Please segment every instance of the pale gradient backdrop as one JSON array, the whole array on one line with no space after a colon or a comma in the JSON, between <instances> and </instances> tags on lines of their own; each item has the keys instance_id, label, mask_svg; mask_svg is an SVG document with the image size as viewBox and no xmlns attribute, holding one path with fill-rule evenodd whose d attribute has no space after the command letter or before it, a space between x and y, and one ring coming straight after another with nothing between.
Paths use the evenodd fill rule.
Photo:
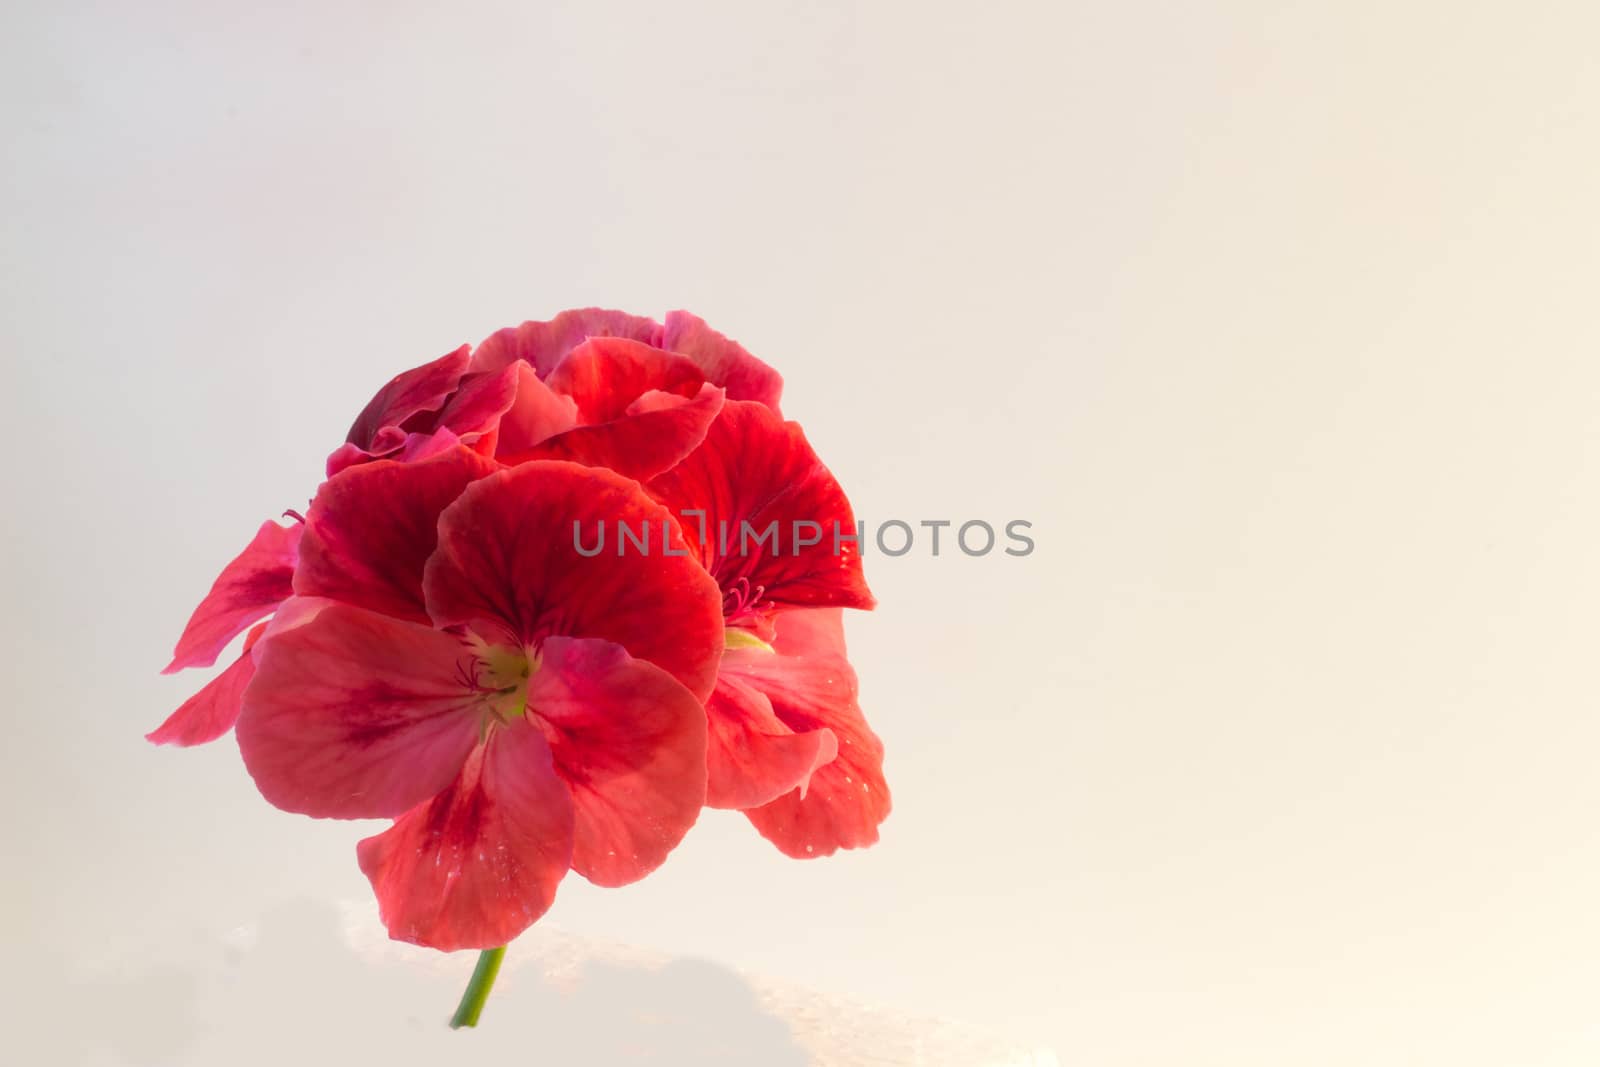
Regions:
<instances>
[{"instance_id":1,"label":"pale gradient backdrop","mask_svg":"<svg viewBox=\"0 0 1600 1067\"><path fill-rule=\"evenodd\" d=\"M681 1063L805 1063L747 975L912 1017L959 1022L1077 1065L1589 1065L1600 1061L1600 725L1595 648L1600 591L1599 20L1591 3L638 3L333 3L20 3L0 16L4 493L3 978L6 1061L31 1064L442 1063L664 1062L661 1024L735 1035L732 1053L683 1037ZM593 302L645 313L691 308L783 370L787 403L867 518L1032 520L1033 556L867 558L880 610L848 621L866 709L885 740L896 807L875 850L806 864L783 859L735 816L711 812L658 875L622 892L565 883L542 936L616 945L670 966L591 964L589 996L542 987L531 938L475 1035L441 1030L472 961L366 950L372 907L352 846L370 827L289 817L258 798L230 741L185 753L141 740L204 676L158 677L189 609L262 518L306 502L330 447L383 378L504 325ZM869 1062L975 1065L923 1049Z\"/></svg>"}]
</instances>

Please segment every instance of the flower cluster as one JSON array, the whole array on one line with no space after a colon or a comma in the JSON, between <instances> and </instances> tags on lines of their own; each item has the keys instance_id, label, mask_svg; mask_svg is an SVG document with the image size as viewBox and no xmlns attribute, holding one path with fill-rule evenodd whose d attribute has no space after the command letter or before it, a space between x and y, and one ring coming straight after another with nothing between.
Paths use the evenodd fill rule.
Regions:
<instances>
[{"instance_id":1,"label":"flower cluster","mask_svg":"<svg viewBox=\"0 0 1600 1067\"><path fill-rule=\"evenodd\" d=\"M393 378L359 414L303 517L265 522L194 612L166 671L211 666L241 633L243 652L148 737L159 744L199 745L234 729L246 767L264 797L279 808L321 818L392 818L390 828L357 846L391 937L445 950L499 947L543 915L568 869L604 887L632 883L659 866L707 806L740 810L783 853L803 858L871 844L889 808L880 743L861 714L842 636L842 609L873 607L856 548L824 539L796 551L718 540L713 530L801 522L854 529L849 501L797 426L779 414L780 375L694 316L676 311L662 321L588 308L513 327ZM658 552L578 552L574 532L608 525L662 531Z\"/></svg>"}]
</instances>

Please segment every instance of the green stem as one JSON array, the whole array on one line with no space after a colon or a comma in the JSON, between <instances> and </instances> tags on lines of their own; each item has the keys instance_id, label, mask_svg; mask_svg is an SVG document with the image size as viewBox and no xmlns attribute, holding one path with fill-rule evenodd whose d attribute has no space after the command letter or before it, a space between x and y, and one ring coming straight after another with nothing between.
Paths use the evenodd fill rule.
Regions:
<instances>
[{"instance_id":1,"label":"green stem","mask_svg":"<svg viewBox=\"0 0 1600 1067\"><path fill-rule=\"evenodd\" d=\"M452 1029L476 1026L500 968L506 947L501 947L482 951L467 987L450 1024Z\"/></svg>"}]
</instances>

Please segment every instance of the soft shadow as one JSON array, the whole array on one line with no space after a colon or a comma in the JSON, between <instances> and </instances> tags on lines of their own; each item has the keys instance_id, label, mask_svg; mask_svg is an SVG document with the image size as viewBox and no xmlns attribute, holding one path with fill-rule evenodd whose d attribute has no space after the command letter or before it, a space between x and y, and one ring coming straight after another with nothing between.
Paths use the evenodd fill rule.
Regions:
<instances>
[{"instance_id":1,"label":"soft shadow","mask_svg":"<svg viewBox=\"0 0 1600 1067\"><path fill-rule=\"evenodd\" d=\"M676 960L657 970L635 969L600 962L585 963L576 986L569 993L547 989L530 998L542 1047L559 1063L647 1064L653 1067L696 1064L711 1067L803 1067L809 1059L794 1041L787 1024L763 1011L749 986L735 973L704 961Z\"/></svg>"},{"instance_id":2,"label":"soft shadow","mask_svg":"<svg viewBox=\"0 0 1600 1067\"><path fill-rule=\"evenodd\" d=\"M175 952L171 944L162 946L160 965L44 980L57 1007L34 1034L56 1064L125 1064L129 1067L276 1067L381 1061L392 1067L478 1061L554 1065L674 1067L804 1067L809 1061L784 1022L763 1010L748 984L734 972L710 963L679 959L658 967L582 958L557 981L546 978L534 960L507 969L476 1031L451 1032L446 1023L472 966L472 955L367 959L350 948L334 908L301 900L276 908L241 936L203 940Z\"/></svg>"}]
</instances>

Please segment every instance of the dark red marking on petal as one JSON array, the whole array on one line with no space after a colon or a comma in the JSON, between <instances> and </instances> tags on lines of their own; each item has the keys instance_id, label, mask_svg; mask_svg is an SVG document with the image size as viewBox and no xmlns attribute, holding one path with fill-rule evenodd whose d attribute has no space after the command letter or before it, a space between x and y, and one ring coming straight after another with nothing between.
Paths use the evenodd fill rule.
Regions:
<instances>
[{"instance_id":1,"label":"dark red marking on petal","mask_svg":"<svg viewBox=\"0 0 1600 1067\"><path fill-rule=\"evenodd\" d=\"M299 625L267 637L255 651L256 671L245 692L236 731L246 766L266 800L283 809L319 817L350 818L395 817L444 788L453 779L482 732L487 710L482 693L459 683L458 663L472 654L459 637L344 604L332 604Z\"/></svg>"}]
</instances>

